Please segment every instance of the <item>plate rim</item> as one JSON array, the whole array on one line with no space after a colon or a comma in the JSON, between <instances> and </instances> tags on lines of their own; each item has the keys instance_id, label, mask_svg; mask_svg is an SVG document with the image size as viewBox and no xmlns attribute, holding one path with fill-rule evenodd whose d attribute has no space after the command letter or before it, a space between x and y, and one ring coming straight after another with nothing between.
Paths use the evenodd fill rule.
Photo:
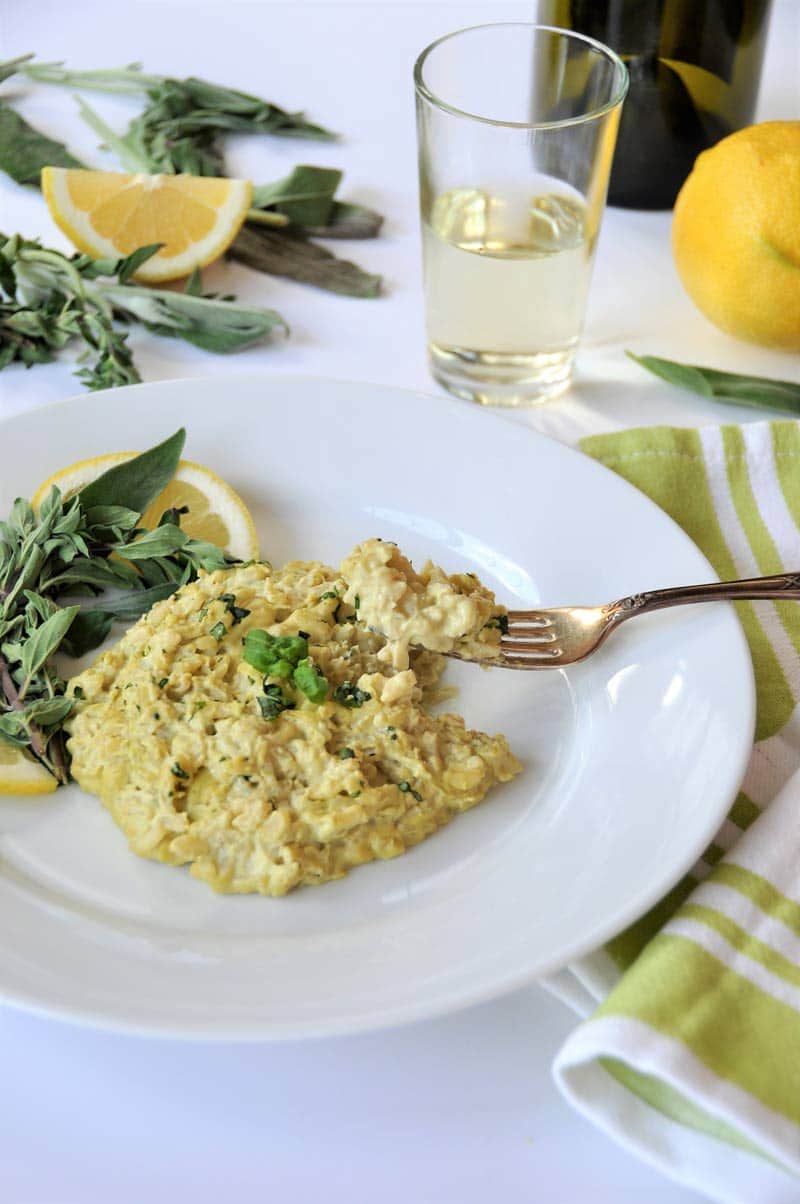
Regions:
<instances>
[{"instance_id":1,"label":"plate rim","mask_svg":"<svg viewBox=\"0 0 800 1204\"><path fill-rule=\"evenodd\" d=\"M260 1018L214 1027L187 1017L174 1021L137 1020L90 1007L81 1010L71 1004L44 1003L33 993L5 989L0 976L0 1002L32 1014L88 1028L134 1036L209 1042L278 1042L313 1039L377 1031L422 1021L481 1004L541 980L596 949L646 913L687 873L720 827L740 786L752 752L756 713L756 691L752 659L743 630L736 617L734 629L747 673L741 685L747 692L747 737L731 758L730 786L720 793L718 807L708 810L702 842L658 885L638 895L634 907L622 908L600 928L604 935L575 941L557 956L533 970L522 968L467 992L456 988L457 998L443 998L441 990L433 1002L384 1006L358 1018L349 1013L324 1021L317 1019L288 1023ZM406 395L434 403L472 421L485 421L486 411L467 402L389 383L299 372L274 372L262 368L236 372L171 378L142 382L121 389L84 392L25 408L0 417L0 430L35 414L92 401L98 397L115 396L201 386L210 387L246 381L263 383L273 388L282 384L334 385ZM507 431L511 426L525 431L534 441L581 460L598 479L614 477L620 485L638 495L640 504L666 522L706 565L710 580L720 580L705 555L684 529L651 498L615 471L580 450L537 430L503 412L491 412ZM735 619L733 603L724 606Z\"/></svg>"}]
</instances>

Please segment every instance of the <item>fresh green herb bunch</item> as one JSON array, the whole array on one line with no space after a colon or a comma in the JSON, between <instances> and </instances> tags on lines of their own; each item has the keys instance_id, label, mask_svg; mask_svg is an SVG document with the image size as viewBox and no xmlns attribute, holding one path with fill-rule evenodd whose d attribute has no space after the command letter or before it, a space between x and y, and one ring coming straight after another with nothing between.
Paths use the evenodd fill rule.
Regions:
<instances>
[{"instance_id":1,"label":"fresh green herb bunch","mask_svg":"<svg viewBox=\"0 0 800 1204\"><path fill-rule=\"evenodd\" d=\"M191 279L187 293L138 287L129 283L133 275L158 249L157 245L145 247L120 260L94 260L84 255L69 257L18 235L8 237L0 233L0 369L15 361L30 365L52 360L72 340L83 342L84 358L90 361L77 375L91 389L101 389L140 381L124 331L116 322L137 322L156 335L179 338L212 352L227 353L248 346L284 324L278 312L245 307L231 301L196 295L197 279Z\"/></svg>"},{"instance_id":2,"label":"fresh green herb bunch","mask_svg":"<svg viewBox=\"0 0 800 1204\"><path fill-rule=\"evenodd\" d=\"M66 501L54 486L36 515L28 501L16 499L7 521L0 523L0 739L30 751L62 784L69 776L62 726L74 703L65 693L65 682L51 660L58 651L77 657L97 647L108 636L114 621L133 621L203 570L212 571L232 563L216 545L189 538L179 525L181 516L174 510L167 511L156 529L148 532L138 525L142 514L173 477L186 438L183 428L153 449L114 467ZM74 599L95 597L104 594L101 605L80 605Z\"/></svg>"},{"instance_id":3,"label":"fresh green herb bunch","mask_svg":"<svg viewBox=\"0 0 800 1204\"><path fill-rule=\"evenodd\" d=\"M144 73L138 63L118 70L71 71L58 63L20 65L30 79L92 90L128 94L145 93L149 101L141 115L132 121L123 139L132 152L146 159L152 165L148 170L158 173L184 172L189 174L215 176L224 174L224 158L218 139L222 133L266 134L320 140L332 140L337 136L320 125L307 121L303 112L289 112L273 103L243 92L193 77L183 79Z\"/></svg>"},{"instance_id":4,"label":"fresh green herb bunch","mask_svg":"<svg viewBox=\"0 0 800 1204\"><path fill-rule=\"evenodd\" d=\"M0 82L18 72L43 83L122 94L147 94L147 105L122 135L116 132L82 97L79 101L80 114L126 171L161 174L184 173L215 176L226 175L221 139L231 132L314 138L333 138L330 132L265 100L192 77L183 80L143 73L137 65L117 70L72 71L57 63L35 64L30 54L0 64ZM337 239L376 237L382 224L382 215L367 207L334 199L343 175L336 169L300 164L284 178L255 188L247 223L232 244L229 254L253 269L310 284L335 293L367 298L379 295L381 279L311 240L318 236ZM34 128L6 104L0 104L0 168L20 183L38 184L42 167L49 165L78 168L85 166L62 145Z\"/></svg>"}]
</instances>

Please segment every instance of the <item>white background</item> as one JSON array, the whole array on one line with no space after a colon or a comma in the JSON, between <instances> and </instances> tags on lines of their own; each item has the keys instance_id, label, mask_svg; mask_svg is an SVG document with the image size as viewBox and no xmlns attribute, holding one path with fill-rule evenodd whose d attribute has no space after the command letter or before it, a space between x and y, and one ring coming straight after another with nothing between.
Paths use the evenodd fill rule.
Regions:
<instances>
[{"instance_id":1,"label":"white background","mask_svg":"<svg viewBox=\"0 0 800 1204\"><path fill-rule=\"evenodd\" d=\"M244 1194L310 1200L484 1204L488 1196L534 1204L617 1204L621 1201L680 1204L701 1199L634 1161L567 1109L549 1080L552 1056L575 1022L563 1007L534 986L468 1012L393 1032L305 1044L206 1046L95 1033L0 1009L0 1199L5 1204L131 1204L189 1199L201 1204ZM535 5L497 3L283 4L241 0L195 2L4 0L0 17L0 60L29 50L82 67L117 66L140 58L148 70L216 79L300 109L347 136L335 145L261 139L230 142L230 170L264 183L283 174L299 160L345 168L344 193L387 214L379 241L337 245L364 266L385 276L386 295L376 302L339 298L228 265L206 272L205 284L282 311L292 329L291 339L224 359L135 331L131 339L144 379L234 373L256 367L379 381L436 392L426 373L421 303L411 69L418 50L446 30L490 19L531 18ZM612 210L606 214L575 385L566 399L514 418L569 442L598 431L662 422L678 424L748 420L755 413L717 406L665 388L624 359L622 348L747 372L798 380L798 357L737 344L698 315L680 288L669 254L669 215ZM759 111L761 119L799 116L800 24L797 0L777 0ZM96 138L78 121L69 92L7 82L2 94L14 94L28 118L94 165L117 166L95 149ZM77 392L68 361L27 371L14 367L0 375L0 417ZM37 193L0 179L0 226L64 246ZM96 95L94 104L120 129L139 104Z\"/></svg>"}]
</instances>

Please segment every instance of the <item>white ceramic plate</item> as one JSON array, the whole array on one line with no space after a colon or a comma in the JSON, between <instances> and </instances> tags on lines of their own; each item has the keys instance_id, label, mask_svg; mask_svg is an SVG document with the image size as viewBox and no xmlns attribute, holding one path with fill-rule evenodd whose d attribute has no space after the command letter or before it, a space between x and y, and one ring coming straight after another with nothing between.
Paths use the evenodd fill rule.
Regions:
<instances>
[{"instance_id":1,"label":"white ceramic plate","mask_svg":"<svg viewBox=\"0 0 800 1204\"><path fill-rule=\"evenodd\" d=\"M431 1016L500 994L588 952L645 911L690 867L714 834L741 780L752 739L754 695L748 652L732 608L715 604L636 619L589 661L567 672L511 673L453 665L460 709L472 725L506 733L526 770L480 805L398 860L360 867L344 880L279 899L217 896L186 872L138 859L96 799L71 786L41 800L0 802L0 998L41 1012L119 1029L213 1038L287 1038L355 1031ZM595 602L653 586L712 579L711 567L685 535L640 493L587 458L489 413L458 403L364 383L248 375L158 383L81 398L15 417L0 426L3 454L0 513L62 464L107 451L149 446L185 423L188 456L220 472L251 504L267 558L313 557L335 563L361 538L376 535L396 540L417 562L429 556L451 570L476 570L507 604Z\"/></svg>"}]
</instances>

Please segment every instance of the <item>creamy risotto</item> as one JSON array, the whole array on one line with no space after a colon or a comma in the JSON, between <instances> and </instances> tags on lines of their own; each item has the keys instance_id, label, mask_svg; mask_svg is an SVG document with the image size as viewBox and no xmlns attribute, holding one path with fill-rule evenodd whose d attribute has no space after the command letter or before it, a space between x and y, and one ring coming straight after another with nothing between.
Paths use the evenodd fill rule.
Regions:
<instances>
[{"instance_id":1,"label":"creamy risotto","mask_svg":"<svg viewBox=\"0 0 800 1204\"><path fill-rule=\"evenodd\" d=\"M69 686L78 701L67 724L73 776L83 788L99 795L137 854L181 866L219 891L283 895L298 885L324 883L367 861L396 857L484 798L493 785L510 780L521 768L503 737L468 730L459 714L432 715L427 708L444 664L441 655L408 647L419 642L440 651L459 645L496 652L503 613L489 592L471 575L449 577L429 564L418 577L394 546L375 540L361 545L337 571L317 562L292 562L279 571L262 562L204 575L155 607Z\"/></svg>"}]
</instances>

